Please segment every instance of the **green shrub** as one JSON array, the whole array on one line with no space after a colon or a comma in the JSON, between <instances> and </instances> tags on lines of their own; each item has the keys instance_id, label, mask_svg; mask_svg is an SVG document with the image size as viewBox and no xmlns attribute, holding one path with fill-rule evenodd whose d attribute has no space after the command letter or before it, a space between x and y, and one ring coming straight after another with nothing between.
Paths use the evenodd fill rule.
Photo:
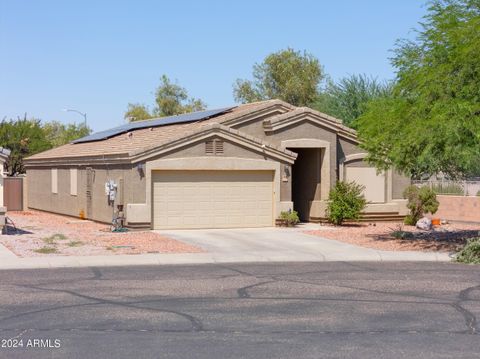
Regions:
<instances>
[{"instance_id":1,"label":"green shrub","mask_svg":"<svg viewBox=\"0 0 480 359\"><path fill-rule=\"evenodd\" d=\"M480 238L475 238L469 240L462 250L456 255L455 261L460 263L473 264L480 264Z\"/></svg>"},{"instance_id":2,"label":"green shrub","mask_svg":"<svg viewBox=\"0 0 480 359\"><path fill-rule=\"evenodd\" d=\"M476 196L480 196L480 189L476 194Z\"/></svg>"},{"instance_id":3,"label":"green shrub","mask_svg":"<svg viewBox=\"0 0 480 359\"><path fill-rule=\"evenodd\" d=\"M406 216L405 220L405 224L410 225L415 225L419 219L423 217L427 213L435 214L438 209L439 203L436 198L436 194L433 190L428 187L419 187L412 185L405 189L403 196L408 200L407 207L410 211L410 214Z\"/></svg>"},{"instance_id":4,"label":"green shrub","mask_svg":"<svg viewBox=\"0 0 480 359\"><path fill-rule=\"evenodd\" d=\"M404 220L404 223L407 225L415 226L418 220L419 219L415 219L411 214L410 214L406 215L406 216Z\"/></svg>"},{"instance_id":5,"label":"green shrub","mask_svg":"<svg viewBox=\"0 0 480 359\"><path fill-rule=\"evenodd\" d=\"M282 211L280 214L280 219L285 221L285 223L288 227L292 227L299 223L300 221L297 211Z\"/></svg>"},{"instance_id":6,"label":"green shrub","mask_svg":"<svg viewBox=\"0 0 480 359\"><path fill-rule=\"evenodd\" d=\"M341 225L346 220L358 220L362 211L366 207L367 202L363 194L364 187L353 182L348 182L338 181L335 186L335 187L330 190L327 209L326 212L327 217L330 222L336 225Z\"/></svg>"}]
</instances>

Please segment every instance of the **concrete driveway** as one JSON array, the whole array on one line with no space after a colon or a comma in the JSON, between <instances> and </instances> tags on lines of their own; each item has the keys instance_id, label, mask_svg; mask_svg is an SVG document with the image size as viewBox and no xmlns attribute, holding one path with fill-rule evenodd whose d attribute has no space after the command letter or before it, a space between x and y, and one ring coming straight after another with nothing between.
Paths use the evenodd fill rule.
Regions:
<instances>
[{"instance_id":1,"label":"concrete driveway","mask_svg":"<svg viewBox=\"0 0 480 359\"><path fill-rule=\"evenodd\" d=\"M401 261L405 260L422 261L442 261L451 260L447 253L396 251L383 251L356 246L332 240L306 234L303 231L319 227L311 224L303 224L296 228L217 229L197 230L180 230L158 231L162 235L203 248L214 261L230 261L234 262L257 261L382 261Z\"/></svg>"}]
</instances>

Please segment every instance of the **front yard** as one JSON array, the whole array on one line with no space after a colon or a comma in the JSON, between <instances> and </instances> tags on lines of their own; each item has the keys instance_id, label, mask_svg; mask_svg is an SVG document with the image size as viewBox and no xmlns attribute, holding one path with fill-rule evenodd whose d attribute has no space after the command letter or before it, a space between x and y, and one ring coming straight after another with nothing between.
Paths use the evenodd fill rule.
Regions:
<instances>
[{"instance_id":1,"label":"front yard","mask_svg":"<svg viewBox=\"0 0 480 359\"><path fill-rule=\"evenodd\" d=\"M188 244L151 231L131 231L123 233L110 233L108 225L34 210L23 212L9 212L8 216L15 222L17 232L10 227L7 235L0 235L0 243L20 257L59 256L78 256L101 255L156 253L198 253L203 251L195 242ZM360 246L374 249L392 251L429 251L456 252L464 245L467 239L479 237L480 225L455 223L439 226L432 231L421 231L412 226L403 225L397 222L378 222L376 223L365 223L347 224L342 226L320 225L310 225L307 234ZM273 230L272 235L277 231Z\"/></svg>"},{"instance_id":2,"label":"front yard","mask_svg":"<svg viewBox=\"0 0 480 359\"><path fill-rule=\"evenodd\" d=\"M31 210L23 212L8 212L8 217L12 219L18 231L9 226L8 234L0 235L0 243L20 257L26 257L52 255L74 255L78 256L91 255L133 254L150 253L192 253L201 252L201 249L163 236L150 231L132 231L121 233L110 233L108 225L44 212Z\"/></svg>"},{"instance_id":3,"label":"front yard","mask_svg":"<svg viewBox=\"0 0 480 359\"><path fill-rule=\"evenodd\" d=\"M479 237L480 228L480 224L468 224L456 223L437 226L431 231L422 231L413 226L404 225L398 222L378 222L374 223L369 223L347 224L340 226L320 225L319 229L306 231L307 234L314 235L325 238L374 249L392 251L439 251L448 252L457 251L463 247L467 239Z\"/></svg>"}]
</instances>

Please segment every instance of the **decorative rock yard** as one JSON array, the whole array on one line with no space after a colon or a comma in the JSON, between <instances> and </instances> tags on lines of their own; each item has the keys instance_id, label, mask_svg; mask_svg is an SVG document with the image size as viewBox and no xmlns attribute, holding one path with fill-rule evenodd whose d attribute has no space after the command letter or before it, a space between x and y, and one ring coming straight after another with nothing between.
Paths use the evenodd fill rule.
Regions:
<instances>
[{"instance_id":1,"label":"decorative rock yard","mask_svg":"<svg viewBox=\"0 0 480 359\"><path fill-rule=\"evenodd\" d=\"M151 231L132 231L121 233L112 233L108 225L44 212L31 210L23 212L8 212L8 216L15 224L16 230L9 225L8 234L0 235L0 243L8 248L17 255L21 257L63 255L103 255L153 253L191 253L202 252L201 249L163 236Z\"/></svg>"}]
</instances>

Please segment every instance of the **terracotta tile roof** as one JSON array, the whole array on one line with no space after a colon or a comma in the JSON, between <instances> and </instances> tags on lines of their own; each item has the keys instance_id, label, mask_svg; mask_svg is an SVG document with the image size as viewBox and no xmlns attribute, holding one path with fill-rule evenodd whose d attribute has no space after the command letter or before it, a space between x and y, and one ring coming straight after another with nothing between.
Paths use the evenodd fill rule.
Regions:
<instances>
[{"instance_id":1,"label":"terracotta tile roof","mask_svg":"<svg viewBox=\"0 0 480 359\"><path fill-rule=\"evenodd\" d=\"M137 153L143 149L148 149L158 143L162 143L166 142L170 139L178 138L183 133L190 133L198 130L203 126L215 123L222 123L240 116L254 112L273 105L282 105L287 106L293 109L294 107L278 100L270 100L265 101L240 105L229 112L222 115L201 121L141 129L126 133L103 140L99 141L73 144L68 144L36 154L27 158L26 162L35 160L100 156L127 156L131 153Z\"/></svg>"}]
</instances>

